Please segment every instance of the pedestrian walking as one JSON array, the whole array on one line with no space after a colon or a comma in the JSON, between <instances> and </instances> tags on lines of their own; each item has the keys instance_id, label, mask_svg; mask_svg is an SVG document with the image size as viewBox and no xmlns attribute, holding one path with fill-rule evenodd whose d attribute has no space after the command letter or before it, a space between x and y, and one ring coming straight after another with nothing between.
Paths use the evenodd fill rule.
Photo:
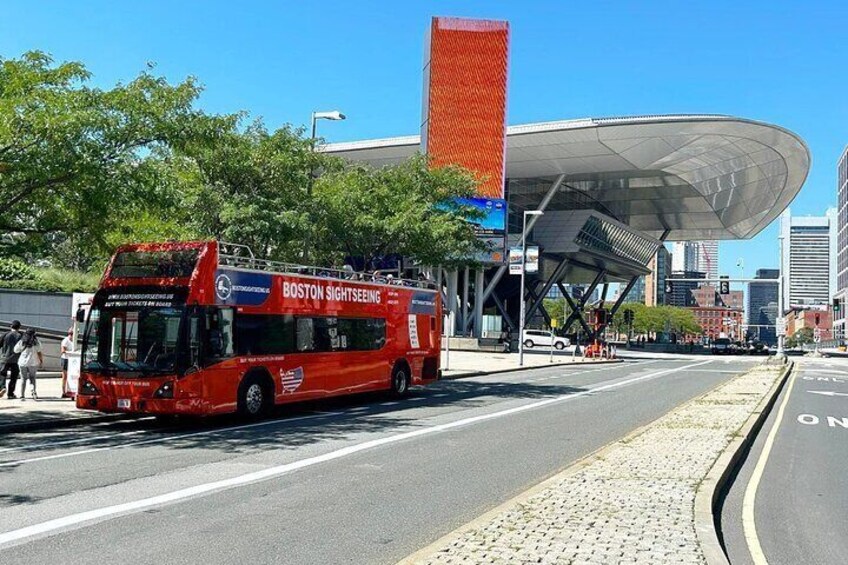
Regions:
<instances>
[{"instance_id":1,"label":"pedestrian walking","mask_svg":"<svg viewBox=\"0 0 848 565\"><path fill-rule=\"evenodd\" d=\"M43 356L40 343L33 328L28 328L22 338L18 341L14 347L14 351L20 354L18 361L19 366L21 370L21 392L20 399L24 402L27 380L31 385L31 395L33 400L37 400L36 381L37 369L43 366Z\"/></svg>"},{"instance_id":2,"label":"pedestrian walking","mask_svg":"<svg viewBox=\"0 0 848 565\"><path fill-rule=\"evenodd\" d=\"M62 381L61 386L62 394L62 398L73 398L73 394L68 391L67 387L68 365L68 353L74 351L73 334L73 327L68 330L67 336L62 340L60 348L61 352L61 367Z\"/></svg>"},{"instance_id":3,"label":"pedestrian walking","mask_svg":"<svg viewBox=\"0 0 848 565\"><path fill-rule=\"evenodd\" d=\"M14 393L19 374L19 354L14 351L15 345L22 339L22 334L19 329L21 324L18 320L14 320L11 324L11 329L0 338L0 399L6 393L7 389L6 379L9 374L8 387L8 398L11 399L17 398Z\"/></svg>"}]
</instances>

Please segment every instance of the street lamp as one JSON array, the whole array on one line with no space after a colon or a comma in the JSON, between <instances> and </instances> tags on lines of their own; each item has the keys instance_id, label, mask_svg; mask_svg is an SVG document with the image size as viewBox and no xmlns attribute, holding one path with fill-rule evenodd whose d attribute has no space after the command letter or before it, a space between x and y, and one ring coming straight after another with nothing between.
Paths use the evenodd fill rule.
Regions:
<instances>
[{"instance_id":1,"label":"street lamp","mask_svg":"<svg viewBox=\"0 0 848 565\"><path fill-rule=\"evenodd\" d=\"M313 111L311 114L311 132L310 143L313 153L315 148L317 121L321 119L336 121L346 120L346 116L337 110L332 111L327 111L319 112ZM307 189L307 195L311 198L313 188L315 173L314 168L310 167ZM309 255L308 248L311 237L311 232L312 228L310 224L309 230L306 235L303 256L304 262L308 262Z\"/></svg>"},{"instance_id":2,"label":"street lamp","mask_svg":"<svg viewBox=\"0 0 848 565\"><path fill-rule=\"evenodd\" d=\"M316 130L317 120L322 119L337 121L345 120L346 116L342 113L336 110L332 111L318 112L312 112L311 117L311 139L313 143L316 138Z\"/></svg>"},{"instance_id":3,"label":"street lamp","mask_svg":"<svg viewBox=\"0 0 848 565\"><path fill-rule=\"evenodd\" d=\"M784 331L778 333L778 342L776 356L779 359L785 359L785 331L786 327L784 318L784 261L783 257L784 253L784 238L781 224L781 231L779 237L779 271L778 290L779 294L778 301L778 313L776 323L779 327L776 329L781 329Z\"/></svg>"},{"instance_id":4,"label":"street lamp","mask_svg":"<svg viewBox=\"0 0 848 565\"><path fill-rule=\"evenodd\" d=\"M527 216L540 216L545 213L540 210L525 210L523 213L523 218L521 244L522 260L520 287L520 309L519 332L519 366L523 366L524 344L523 334L525 323L525 300L524 296L525 286L526 254L526 242Z\"/></svg>"}]
</instances>

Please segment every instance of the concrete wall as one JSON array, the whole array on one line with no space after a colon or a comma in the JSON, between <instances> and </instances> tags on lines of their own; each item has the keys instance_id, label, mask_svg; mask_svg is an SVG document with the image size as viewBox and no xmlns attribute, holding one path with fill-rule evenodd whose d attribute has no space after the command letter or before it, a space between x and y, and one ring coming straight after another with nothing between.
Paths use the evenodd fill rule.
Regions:
<instances>
[{"instance_id":1,"label":"concrete wall","mask_svg":"<svg viewBox=\"0 0 848 565\"><path fill-rule=\"evenodd\" d=\"M72 293L58 293L4 289L0 288L0 322L10 322L15 319L20 320L24 327L33 326L63 332L69 328L71 324Z\"/></svg>"}]
</instances>

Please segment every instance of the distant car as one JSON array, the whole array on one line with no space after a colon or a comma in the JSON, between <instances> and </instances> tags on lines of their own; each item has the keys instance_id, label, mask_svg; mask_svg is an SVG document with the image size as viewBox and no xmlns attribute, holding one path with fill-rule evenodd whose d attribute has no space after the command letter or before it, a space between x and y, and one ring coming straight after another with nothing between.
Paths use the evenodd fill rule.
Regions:
<instances>
[{"instance_id":1,"label":"distant car","mask_svg":"<svg viewBox=\"0 0 848 565\"><path fill-rule=\"evenodd\" d=\"M712 354L732 354L734 347L730 339L726 338L719 338L714 340L711 350Z\"/></svg>"},{"instance_id":2,"label":"distant car","mask_svg":"<svg viewBox=\"0 0 848 565\"><path fill-rule=\"evenodd\" d=\"M524 347L530 348L537 347L551 347L552 343L555 349L562 350L570 345L570 339L554 335L552 342L551 333L541 330L525 330L522 335Z\"/></svg>"}]
</instances>

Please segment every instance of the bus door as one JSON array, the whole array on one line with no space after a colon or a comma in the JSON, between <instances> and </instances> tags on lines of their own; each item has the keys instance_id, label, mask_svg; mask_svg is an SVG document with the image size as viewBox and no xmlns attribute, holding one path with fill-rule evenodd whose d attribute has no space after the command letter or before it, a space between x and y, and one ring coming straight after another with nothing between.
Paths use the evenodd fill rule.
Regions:
<instances>
[{"instance_id":1,"label":"bus door","mask_svg":"<svg viewBox=\"0 0 848 565\"><path fill-rule=\"evenodd\" d=\"M186 341L188 352L188 368L184 374L190 381L187 385L206 402L205 410L212 412L231 411L235 409L237 400L238 370L235 354L234 333L234 309L227 307L197 307L188 316Z\"/></svg>"}]
</instances>

